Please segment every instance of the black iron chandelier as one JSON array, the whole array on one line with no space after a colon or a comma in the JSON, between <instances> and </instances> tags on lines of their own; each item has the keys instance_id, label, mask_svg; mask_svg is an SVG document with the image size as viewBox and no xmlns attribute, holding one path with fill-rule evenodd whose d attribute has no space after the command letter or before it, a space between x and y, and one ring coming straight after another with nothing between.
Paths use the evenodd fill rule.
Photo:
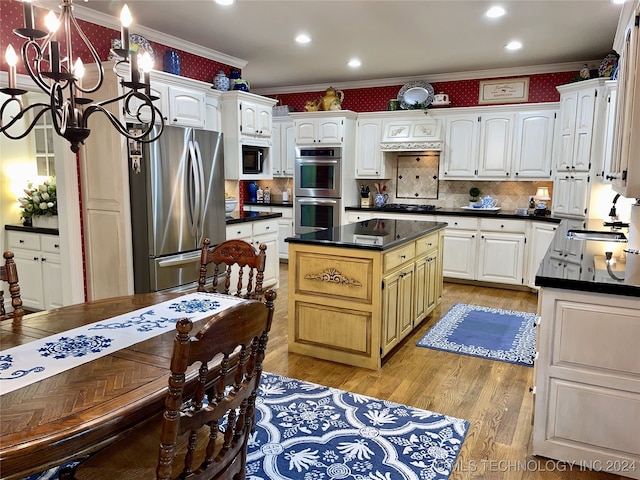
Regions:
<instances>
[{"instance_id":1,"label":"black iron chandelier","mask_svg":"<svg viewBox=\"0 0 640 480\"><path fill-rule=\"evenodd\" d=\"M164 125L163 115L153 103L157 98L150 95L150 73L153 63L148 53L140 56L129 50L129 29L131 17L128 7L124 6L121 13L121 49L111 49L115 55L122 58L115 63L114 68L125 93L117 97L95 103L84 95L99 91L104 79L104 69L95 49L78 24L73 14L72 0L60 0L60 15L50 11L45 20L49 33L35 29L32 0L23 0L24 28L13 29L14 34L24 39L21 52L22 60L29 75L39 88L49 96L49 103L35 103L25 106L19 97L28 91L16 87L16 68L18 57L11 44L6 48L6 61L9 66L8 86L0 88L1 92L9 96L0 108L0 132L9 138L15 140L23 138L30 133L42 115L50 111L55 132L70 142L72 151L76 153L89 135L88 120L92 114L99 111L106 115L113 127L123 136L145 143L153 142L161 135ZM88 86L83 84L82 79L85 68L80 58L74 59L71 38L72 26L88 48L97 71L97 78L94 85ZM125 124L115 115L104 107L110 104L122 101L125 114L137 120L144 127L131 133ZM16 135L8 130L30 111L34 114L24 132ZM115 68L122 63L127 63L129 78L125 79ZM65 54L61 54L61 45L57 38L59 27L63 30ZM156 121L160 126L154 137L149 135Z\"/></svg>"}]
</instances>

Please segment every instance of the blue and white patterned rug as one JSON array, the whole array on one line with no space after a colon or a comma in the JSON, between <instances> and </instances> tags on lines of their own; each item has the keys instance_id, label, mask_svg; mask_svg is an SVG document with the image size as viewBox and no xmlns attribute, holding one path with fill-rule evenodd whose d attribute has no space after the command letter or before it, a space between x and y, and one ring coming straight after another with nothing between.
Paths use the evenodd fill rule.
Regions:
<instances>
[{"instance_id":1,"label":"blue and white patterned rug","mask_svg":"<svg viewBox=\"0 0 640 480\"><path fill-rule=\"evenodd\" d=\"M536 314L488 307L456 303L447 312L423 337L417 344L418 346L458 353L529 366L533 366L533 355L535 354L536 328L539 318Z\"/></svg>"},{"instance_id":2,"label":"blue and white patterned rug","mask_svg":"<svg viewBox=\"0 0 640 480\"><path fill-rule=\"evenodd\" d=\"M246 480L446 480L452 471L470 424L465 420L320 385L264 372L262 379L256 409L256 428L249 442ZM42 474L31 476L28 480L55 478L56 468Z\"/></svg>"}]
</instances>

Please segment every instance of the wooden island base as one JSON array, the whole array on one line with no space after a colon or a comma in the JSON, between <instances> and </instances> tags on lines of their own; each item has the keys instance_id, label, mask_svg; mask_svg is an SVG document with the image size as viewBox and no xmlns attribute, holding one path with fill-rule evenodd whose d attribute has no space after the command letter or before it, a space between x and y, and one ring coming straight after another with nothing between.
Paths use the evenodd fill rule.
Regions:
<instances>
[{"instance_id":1,"label":"wooden island base","mask_svg":"<svg viewBox=\"0 0 640 480\"><path fill-rule=\"evenodd\" d=\"M303 242L307 234L289 239L289 351L360 367L380 369L383 358L427 316L441 302L442 284L442 255L445 223L393 220L360 222L353 236L337 235L340 241L319 243ZM386 249L379 231L390 232ZM398 236L402 231L415 232L406 236ZM421 224L419 233L415 234L417 224ZM345 229L352 226L342 226L333 230ZM348 237L354 242L344 242ZM300 237L302 242L295 241Z\"/></svg>"}]
</instances>

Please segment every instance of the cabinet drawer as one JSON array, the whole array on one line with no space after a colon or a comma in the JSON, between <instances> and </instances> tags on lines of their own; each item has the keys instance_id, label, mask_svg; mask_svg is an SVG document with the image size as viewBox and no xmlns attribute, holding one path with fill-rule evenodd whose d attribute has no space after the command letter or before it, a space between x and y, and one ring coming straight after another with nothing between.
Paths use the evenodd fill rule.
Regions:
<instances>
[{"instance_id":1,"label":"cabinet drawer","mask_svg":"<svg viewBox=\"0 0 640 480\"><path fill-rule=\"evenodd\" d=\"M51 253L60 254L60 240L59 236L43 235L42 234L41 239L42 251Z\"/></svg>"},{"instance_id":2,"label":"cabinet drawer","mask_svg":"<svg viewBox=\"0 0 640 480\"><path fill-rule=\"evenodd\" d=\"M282 214L282 218L287 218L292 219L293 217L293 208L291 207L272 207L271 209L272 213L280 213Z\"/></svg>"},{"instance_id":3,"label":"cabinet drawer","mask_svg":"<svg viewBox=\"0 0 640 480\"><path fill-rule=\"evenodd\" d=\"M8 245L11 250L20 249L24 249L35 250L39 251L41 248L40 239L40 235L36 234L19 232L13 231L8 232Z\"/></svg>"},{"instance_id":4,"label":"cabinet drawer","mask_svg":"<svg viewBox=\"0 0 640 480\"><path fill-rule=\"evenodd\" d=\"M252 237L253 227L251 222L247 222L239 224L233 224L226 227L227 239L248 238Z\"/></svg>"},{"instance_id":5,"label":"cabinet drawer","mask_svg":"<svg viewBox=\"0 0 640 480\"><path fill-rule=\"evenodd\" d=\"M438 247L438 233L434 233L419 239L415 243L415 253L416 257L426 253Z\"/></svg>"},{"instance_id":6,"label":"cabinet drawer","mask_svg":"<svg viewBox=\"0 0 640 480\"><path fill-rule=\"evenodd\" d=\"M253 227L253 235L256 236L269 233L278 233L278 224L277 220L269 220L267 221L260 221L254 222Z\"/></svg>"},{"instance_id":7,"label":"cabinet drawer","mask_svg":"<svg viewBox=\"0 0 640 480\"><path fill-rule=\"evenodd\" d=\"M472 230L476 230L478 225L477 218L460 217L452 216L437 216L437 222L444 222L448 223L447 229L455 229Z\"/></svg>"},{"instance_id":8,"label":"cabinet drawer","mask_svg":"<svg viewBox=\"0 0 640 480\"><path fill-rule=\"evenodd\" d=\"M506 232L513 233L525 233L526 226L526 222L522 220L512 220L490 219L486 219L482 218L484 219L480 219L480 231L487 231Z\"/></svg>"},{"instance_id":9,"label":"cabinet drawer","mask_svg":"<svg viewBox=\"0 0 640 480\"><path fill-rule=\"evenodd\" d=\"M383 259L384 271L386 272L395 268L405 263L414 259L415 255L415 246L414 242L409 244L392 251L385 254Z\"/></svg>"}]
</instances>

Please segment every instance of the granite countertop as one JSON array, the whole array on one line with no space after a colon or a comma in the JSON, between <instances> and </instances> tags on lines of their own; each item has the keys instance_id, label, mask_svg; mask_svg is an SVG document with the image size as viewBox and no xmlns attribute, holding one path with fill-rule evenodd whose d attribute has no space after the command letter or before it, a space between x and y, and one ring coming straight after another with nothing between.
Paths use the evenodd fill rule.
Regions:
<instances>
[{"instance_id":1,"label":"granite countertop","mask_svg":"<svg viewBox=\"0 0 640 480\"><path fill-rule=\"evenodd\" d=\"M640 255L622 252L628 244L591 240L579 240L567 237L567 220L563 220L556 232L555 236L541 263L536 275L535 282L536 286L610 294L640 297ZM584 229L599 231L612 231L608 228L604 227L602 219L589 219ZM607 272L605 258L605 251L613 251L617 263L611 267L612 274L623 280L616 280ZM623 233L628 237L628 229L617 230Z\"/></svg>"},{"instance_id":2,"label":"granite countertop","mask_svg":"<svg viewBox=\"0 0 640 480\"><path fill-rule=\"evenodd\" d=\"M59 235L59 229L55 228L46 228L29 226L25 226L21 224L6 224L4 227L5 230L15 231L19 231L31 233L45 234L50 235Z\"/></svg>"},{"instance_id":3,"label":"granite countertop","mask_svg":"<svg viewBox=\"0 0 640 480\"><path fill-rule=\"evenodd\" d=\"M242 212L232 212L231 214L227 214L226 219L226 225L269 219L282 217L282 213L278 212L277 213L261 212L251 212L246 211Z\"/></svg>"},{"instance_id":4,"label":"granite countertop","mask_svg":"<svg viewBox=\"0 0 640 480\"><path fill-rule=\"evenodd\" d=\"M341 247L382 251L387 250L427 234L445 228L447 224L442 222L407 220L389 220L373 219L322 230L301 234L286 238L285 242L325 246Z\"/></svg>"},{"instance_id":5,"label":"granite countertop","mask_svg":"<svg viewBox=\"0 0 640 480\"><path fill-rule=\"evenodd\" d=\"M474 209L470 210L459 208L447 208L439 207L434 210L429 211L399 210L395 210L373 207L368 207L353 206L349 207L345 207L345 210L350 211L393 213L424 215L449 215L453 216L484 217L510 219L521 219L555 223L560 223L561 219L548 215L543 216L530 214L528 215L517 215L511 210L500 210L496 211L490 210Z\"/></svg>"}]
</instances>

